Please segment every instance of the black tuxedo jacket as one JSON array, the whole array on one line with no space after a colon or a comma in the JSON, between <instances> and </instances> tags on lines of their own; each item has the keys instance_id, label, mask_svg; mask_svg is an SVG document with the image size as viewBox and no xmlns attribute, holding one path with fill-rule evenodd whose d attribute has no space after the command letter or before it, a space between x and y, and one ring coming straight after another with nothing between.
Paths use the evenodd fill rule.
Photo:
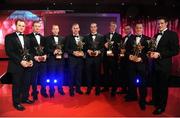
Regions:
<instances>
[{"instance_id":1,"label":"black tuxedo jacket","mask_svg":"<svg viewBox=\"0 0 180 118\"><path fill-rule=\"evenodd\" d=\"M36 47L38 46L38 43L35 37L34 33L29 34L27 36L29 37L30 41L30 48L33 55L33 56L37 56L35 48ZM46 45L46 41L45 36L44 38L41 34L40 36L40 45L44 47L43 52L44 50L44 54L47 54Z\"/></svg>"},{"instance_id":2,"label":"black tuxedo jacket","mask_svg":"<svg viewBox=\"0 0 180 118\"><path fill-rule=\"evenodd\" d=\"M142 51L139 56L141 57L143 62L141 63L147 63L148 60L146 54L147 56L148 48L148 41L150 38L150 37L143 35L142 36L140 40L141 45L145 47L142 49ZM133 36L131 41L130 39L130 41L127 45L128 50L127 48L126 53L129 60L129 55L133 55L134 53L133 48L134 50L134 46L136 42L136 36Z\"/></svg>"},{"instance_id":3,"label":"black tuxedo jacket","mask_svg":"<svg viewBox=\"0 0 180 118\"><path fill-rule=\"evenodd\" d=\"M135 37L132 33L130 36L126 36L122 38L122 42L124 43L126 37L128 37L128 38L124 45L125 49L126 49L125 56L123 59L124 61L128 61L129 60L128 57L129 59L127 52L130 52L131 50L131 41L134 40L134 36Z\"/></svg>"},{"instance_id":4,"label":"black tuxedo jacket","mask_svg":"<svg viewBox=\"0 0 180 118\"><path fill-rule=\"evenodd\" d=\"M20 73L24 71L24 70L28 68L23 68L20 63L21 62L23 58L22 53L22 49L23 49L20 41L15 31L14 33L13 33L6 35L5 40L5 49L6 53L9 58L8 68L8 72L13 73ZM30 45L29 38L27 36L23 35L24 39L24 49L29 49L30 49ZM31 53L30 50L29 51L29 53Z\"/></svg>"},{"instance_id":5,"label":"black tuxedo jacket","mask_svg":"<svg viewBox=\"0 0 180 118\"><path fill-rule=\"evenodd\" d=\"M113 46L113 50L112 50L114 55L114 59L118 59L119 50L118 47L118 42L119 44L122 39L122 36L116 32L113 34L113 36L111 40L112 41L114 41ZM105 44L110 38L110 33L109 33L104 36ZM107 57L106 53L105 52L104 55L106 59ZM106 51L107 51L106 47L105 50Z\"/></svg>"},{"instance_id":6,"label":"black tuxedo jacket","mask_svg":"<svg viewBox=\"0 0 180 118\"><path fill-rule=\"evenodd\" d=\"M102 35L98 33L96 35L95 41L93 41L92 36L92 34L89 34L84 37L85 41L85 52L87 52L87 50L97 50L101 51L101 54L103 54L104 50L104 40L103 35ZM87 56L88 57L89 57L88 53Z\"/></svg>"},{"instance_id":7,"label":"black tuxedo jacket","mask_svg":"<svg viewBox=\"0 0 180 118\"><path fill-rule=\"evenodd\" d=\"M66 37L65 40L66 44L65 42L65 50L68 54L70 56L74 56L73 53L73 51L78 51L78 47L76 43L76 41L73 35L70 35ZM80 36L80 39L83 43L84 41L84 37L82 36ZM81 51L85 51L85 49L83 45L83 50Z\"/></svg>"},{"instance_id":8,"label":"black tuxedo jacket","mask_svg":"<svg viewBox=\"0 0 180 118\"><path fill-rule=\"evenodd\" d=\"M46 46L47 54L51 56L54 55L54 53L53 55L55 48L56 50L56 45L55 47L56 44L54 38L54 37L55 36L51 35L47 37L46 38ZM62 45L62 50L64 53L64 49L65 43L64 45L65 42L64 37L60 36L58 36L58 44Z\"/></svg>"},{"instance_id":9,"label":"black tuxedo jacket","mask_svg":"<svg viewBox=\"0 0 180 118\"><path fill-rule=\"evenodd\" d=\"M159 42L156 50L158 51L156 52L159 52L161 56L157 59L155 61L155 69L165 71L165 72L170 71L172 63L172 57L178 54L179 52L179 42L177 33L169 30L166 30L163 34ZM157 38L158 34L157 34L153 37Z\"/></svg>"}]
</instances>

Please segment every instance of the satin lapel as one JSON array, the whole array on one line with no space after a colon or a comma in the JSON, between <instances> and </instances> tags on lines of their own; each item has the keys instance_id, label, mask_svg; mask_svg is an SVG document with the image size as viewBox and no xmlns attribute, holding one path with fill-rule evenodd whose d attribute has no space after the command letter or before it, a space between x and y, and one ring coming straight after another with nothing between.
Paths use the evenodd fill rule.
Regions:
<instances>
[{"instance_id":1,"label":"satin lapel","mask_svg":"<svg viewBox=\"0 0 180 118\"><path fill-rule=\"evenodd\" d=\"M14 34L15 38L19 47L22 49L22 45L19 39L19 38L15 32Z\"/></svg>"}]
</instances>

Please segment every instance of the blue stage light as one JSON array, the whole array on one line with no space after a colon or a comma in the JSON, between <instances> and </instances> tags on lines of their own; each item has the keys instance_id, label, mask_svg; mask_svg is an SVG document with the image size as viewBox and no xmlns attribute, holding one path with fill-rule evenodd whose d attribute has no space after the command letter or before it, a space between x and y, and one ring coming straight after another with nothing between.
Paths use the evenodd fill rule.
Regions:
<instances>
[{"instance_id":1,"label":"blue stage light","mask_svg":"<svg viewBox=\"0 0 180 118\"><path fill-rule=\"evenodd\" d=\"M47 79L46 82L49 83L50 83L50 79Z\"/></svg>"},{"instance_id":2,"label":"blue stage light","mask_svg":"<svg viewBox=\"0 0 180 118\"><path fill-rule=\"evenodd\" d=\"M136 80L137 85L139 82L140 82L138 77Z\"/></svg>"},{"instance_id":3,"label":"blue stage light","mask_svg":"<svg viewBox=\"0 0 180 118\"><path fill-rule=\"evenodd\" d=\"M57 83L57 80L55 78L54 83Z\"/></svg>"}]
</instances>

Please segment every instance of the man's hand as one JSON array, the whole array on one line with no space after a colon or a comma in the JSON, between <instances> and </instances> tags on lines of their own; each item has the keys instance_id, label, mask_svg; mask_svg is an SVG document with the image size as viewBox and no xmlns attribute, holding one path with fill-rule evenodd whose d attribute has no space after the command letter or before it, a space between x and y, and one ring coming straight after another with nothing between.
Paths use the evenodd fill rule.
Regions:
<instances>
[{"instance_id":1,"label":"man's hand","mask_svg":"<svg viewBox=\"0 0 180 118\"><path fill-rule=\"evenodd\" d=\"M91 50L87 50L88 54L91 56L93 55L90 55L94 52Z\"/></svg>"},{"instance_id":2,"label":"man's hand","mask_svg":"<svg viewBox=\"0 0 180 118\"><path fill-rule=\"evenodd\" d=\"M43 55L42 57L44 58L43 62L45 62L47 58L47 55Z\"/></svg>"},{"instance_id":3,"label":"man's hand","mask_svg":"<svg viewBox=\"0 0 180 118\"><path fill-rule=\"evenodd\" d=\"M40 62L39 57L40 56L36 56L34 57L35 61Z\"/></svg>"},{"instance_id":4,"label":"man's hand","mask_svg":"<svg viewBox=\"0 0 180 118\"><path fill-rule=\"evenodd\" d=\"M134 56L133 55L129 55L129 60L132 61L134 60Z\"/></svg>"},{"instance_id":5,"label":"man's hand","mask_svg":"<svg viewBox=\"0 0 180 118\"><path fill-rule=\"evenodd\" d=\"M73 51L73 55L77 57L81 57L84 56L84 52L82 51Z\"/></svg>"},{"instance_id":6,"label":"man's hand","mask_svg":"<svg viewBox=\"0 0 180 118\"><path fill-rule=\"evenodd\" d=\"M20 63L24 68L28 67L28 65L27 61L22 60Z\"/></svg>"},{"instance_id":7,"label":"man's hand","mask_svg":"<svg viewBox=\"0 0 180 118\"><path fill-rule=\"evenodd\" d=\"M107 53L107 56L113 57L115 55L112 53Z\"/></svg>"},{"instance_id":8,"label":"man's hand","mask_svg":"<svg viewBox=\"0 0 180 118\"><path fill-rule=\"evenodd\" d=\"M62 51L58 49L55 49L54 51L54 55L58 54L62 54Z\"/></svg>"},{"instance_id":9,"label":"man's hand","mask_svg":"<svg viewBox=\"0 0 180 118\"><path fill-rule=\"evenodd\" d=\"M141 62L142 60L142 58L140 57L136 57L134 61L137 62Z\"/></svg>"},{"instance_id":10,"label":"man's hand","mask_svg":"<svg viewBox=\"0 0 180 118\"><path fill-rule=\"evenodd\" d=\"M32 67L33 65L33 61L31 60L29 61L28 62L28 67Z\"/></svg>"},{"instance_id":11,"label":"man's hand","mask_svg":"<svg viewBox=\"0 0 180 118\"><path fill-rule=\"evenodd\" d=\"M108 48L108 42L107 42L104 44L105 48Z\"/></svg>"},{"instance_id":12,"label":"man's hand","mask_svg":"<svg viewBox=\"0 0 180 118\"><path fill-rule=\"evenodd\" d=\"M152 58L156 59L160 57L160 53L158 52L150 52L152 53L151 56Z\"/></svg>"},{"instance_id":13,"label":"man's hand","mask_svg":"<svg viewBox=\"0 0 180 118\"><path fill-rule=\"evenodd\" d=\"M102 52L100 51L95 51L96 54L94 55L97 56Z\"/></svg>"}]
</instances>

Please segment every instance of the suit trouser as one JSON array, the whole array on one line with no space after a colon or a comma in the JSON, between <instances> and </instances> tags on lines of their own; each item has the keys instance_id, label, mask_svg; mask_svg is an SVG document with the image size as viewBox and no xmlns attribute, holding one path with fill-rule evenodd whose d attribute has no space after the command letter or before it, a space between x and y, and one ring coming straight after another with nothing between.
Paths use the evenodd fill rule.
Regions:
<instances>
[{"instance_id":1,"label":"suit trouser","mask_svg":"<svg viewBox=\"0 0 180 118\"><path fill-rule=\"evenodd\" d=\"M144 63L137 63L131 62L129 66L128 73L129 77L129 81L128 94L130 97L137 97L137 86L139 90L140 100L140 101L145 102L145 99L147 95L147 89L146 85L147 87L146 83L147 85L146 80L146 67ZM137 79L139 79L139 81L137 84Z\"/></svg>"},{"instance_id":2,"label":"suit trouser","mask_svg":"<svg viewBox=\"0 0 180 118\"><path fill-rule=\"evenodd\" d=\"M101 62L101 57L88 57L86 60L86 69L87 85L88 89L91 89L92 87L93 77L94 79L96 89L100 89L100 76Z\"/></svg>"},{"instance_id":3,"label":"suit trouser","mask_svg":"<svg viewBox=\"0 0 180 118\"><path fill-rule=\"evenodd\" d=\"M117 81L118 77L117 78L118 73L117 75L118 70L118 66L117 62L114 58L108 57L105 59L104 60L104 74L105 80L104 81L105 87L107 87L112 86L112 90L116 90L118 85L118 79Z\"/></svg>"},{"instance_id":4,"label":"suit trouser","mask_svg":"<svg viewBox=\"0 0 180 118\"><path fill-rule=\"evenodd\" d=\"M129 83L128 76L128 67L127 69L128 62L123 58L124 59L120 60L119 68L119 72L118 76L119 80L119 83L123 90L127 90L128 84Z\"/></svg>"},{"instance_id":5,"label":"suit trouser","mask_svg":"<svg viewBox=\"0 0 180 118\"><path fill-rule=\"evenodd\" d=\"M74 83L75 81L76 91L80 91L80 89L82 78L82 74L83 62L84 64L83 58L79 57L81 58L77 57L69 56L69 60L68 61L70 74L69 81L69 85L70 91L73 91L74 89Z\"/></svg>"},{"instance_id":6,"label":"suit trouser","mask_svg":"<svg viewBox=\"0 0 180 118\"><path fill-rule=\"evenodd\" d=\"M34 65L32 69L32 81L31 79L32 83L32 90L33 90L32 94L33 96L38 94L37 87L38 83L38 79L40 80L41 88L41 93L46 93L46 81L47 77L46 68L47 70L46 66L46 62L41 62L37 63L39 62L34 62Z\"/></svg>"},{"instance_id":7,"label":"suit trouser","mask_svg":"<svg viewBox=\"0 0 180 118\"><path fill-rule=\"evenodd\" d=\"M155 106L160 108L165 109L166 105L167 105L168 93L168 80L170 73L171 72L164 72L160 70L156 70L158 71L153 71L153 80L152 87L153 99Z\"/></svg>"},{"instance_id":8,"label":"suit trouser","mask_svg":"<svg viewBox=\"0 0 180 118\"><path fill-rule=\"evenodd\" d=\"M30 82L30 77L31 71L29 70L24 70L24 71L17 73L12 73L12 90L13 104L15 105L20 104L21 100L22 97L22 100L27 100L29 96Z\"/></svg>"},{"instance_id":9,"label":"suit trouser","mask_svg":"<svg viewBox=\"0 0 180 118\"><path fill-rule=\"evenodd\" d=\"M55 59L54 55L53 57L52 55L50 58L49 56L48 63L48 69L47 67L48 73L48 78L50 79L50 83L49 84L50 88L49 92L52 94L54 94L55 90L54 86L56 85L58 86L58 90L61 91L62 91L62 89L64 77L63 69L64 65L64 59ZM54 80L57 80L57 83L54 82Z\"/></svg>"}]
</instances>

